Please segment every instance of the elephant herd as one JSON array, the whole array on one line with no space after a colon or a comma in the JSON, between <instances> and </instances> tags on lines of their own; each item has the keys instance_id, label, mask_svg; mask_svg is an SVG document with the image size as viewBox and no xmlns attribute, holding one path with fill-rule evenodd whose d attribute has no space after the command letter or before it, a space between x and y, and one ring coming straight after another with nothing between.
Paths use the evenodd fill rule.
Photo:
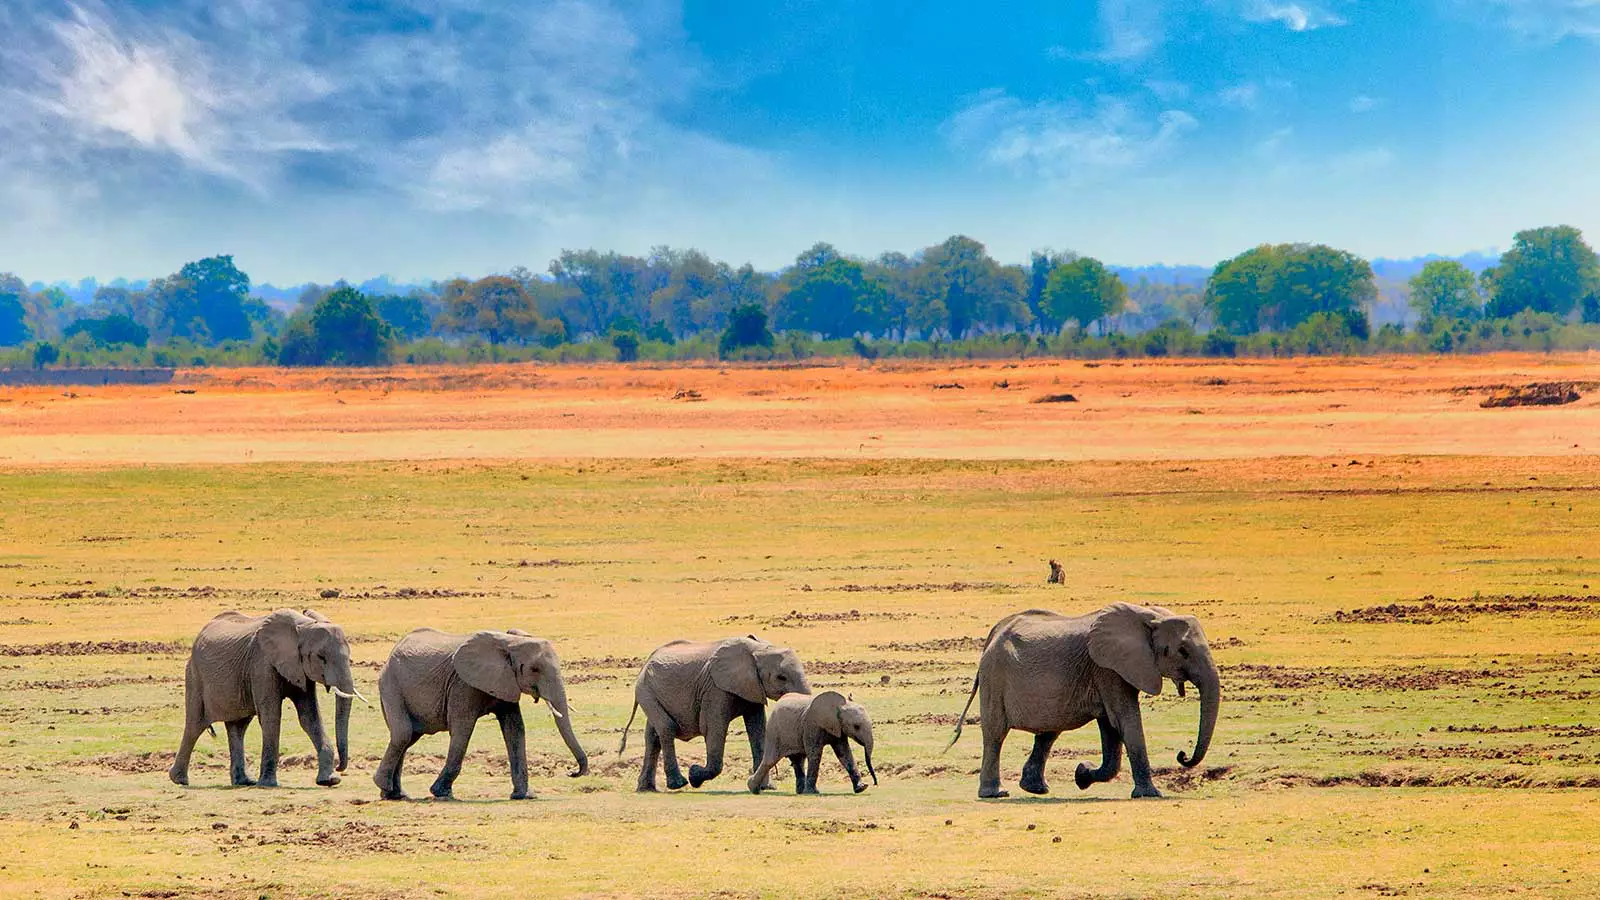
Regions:
<instances>
[{"instance_id":1,"label":"elephant herd","mask_svg":"<svg viewBox=\"0 0 1600 900\"><path fill-rule=\"evenodd\" d=\"M1079 789L1116 777L1126 748L1136 798L1161 796L1152 782L1139 708L1140 693L1159 694L1168 679L1182 696L1192 683L1201 697L1200 724L1193 754L1179 752L1178 763L1191 768L1204 760L1221 703L1218 671L1198 621L1158 608L1121 603L1078 617L1035 609L1006 616L989 631L972 688L950 743L957 741L974 698L979 696L983 744L979 797L1001 798L999 753L1011 729L1035 735L1019 784L1025 792L1048 793L1044 767L1059 733L1097 722L1103 755L1098 768L1080 762L1074 777ZM702 785L721 774L729 725L742 718L751 750L750 792L769 790L772 770L785 758L793 765L796 793L815 793L822 751L832 749L857 793L868 789L854 762L850 741L860 744L874 785L872 720L862 705L832 690L815 695L797 653L750 636L706 642L675 640L653 651L635 682L634 705L618 749L620 757L638 712L644 710L644 751L636 790L656 792L658 767L669 790ZM201 628L185 670L185 729L169 775L174 784L186 785L193 744L218 721L226 726L232 785L276 786L283 700L293 702L301 725L317 751L317 785L334 786L349 762L348 731L353 699L365 699L354 685L349 644L341 628L317 612L283 609L259 618L226 611ZM522 695L546 704L576 765L572 778L588 774L590 761L576 735L557 653L551 642L514 629L457 635L423 627L397 641L379 677L379 698L390 738L373 778L383 799L406 799L400 780L405 753L424 735L447 731L451 737L445 763L429 790L434 799L449 799L478 719L493 714L506 744L514 800L529 796ZM258 717L263 732L259 776L252 782L245 767L243 732ZM675 743L704 737L706 761L682 774ZM328 742L317 706L317 685L336 695L335 742Z\"/></svg>"}]
</instances>

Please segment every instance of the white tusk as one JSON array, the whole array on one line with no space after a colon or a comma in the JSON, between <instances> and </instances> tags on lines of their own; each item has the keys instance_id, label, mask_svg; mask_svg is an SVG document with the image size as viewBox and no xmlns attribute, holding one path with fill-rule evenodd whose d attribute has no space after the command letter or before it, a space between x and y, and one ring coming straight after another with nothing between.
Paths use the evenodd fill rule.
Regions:
<instances>
[{"instance_id":1,"label":"white tusk","mask_svg":"<svg viewBox=\"0 0 1600 900\"><path fill-rule=\"evenodd\" d=\"M360 699L365 705L371 706L370 701L366 698L357 690L352 694L346 692L334 686L331 691L338 697L344 699Z\"/></svg>"},{"instance_id":2,"label":"white tusk","mask_svg":"<svg viewBox=\"0 0 1600 900\"><path fill-rule=\"evenodd\" d=\"M564 717L564 715L552 705L547 704L550 711L554 717L559 719Z\"/></svg>"}]
</instances>

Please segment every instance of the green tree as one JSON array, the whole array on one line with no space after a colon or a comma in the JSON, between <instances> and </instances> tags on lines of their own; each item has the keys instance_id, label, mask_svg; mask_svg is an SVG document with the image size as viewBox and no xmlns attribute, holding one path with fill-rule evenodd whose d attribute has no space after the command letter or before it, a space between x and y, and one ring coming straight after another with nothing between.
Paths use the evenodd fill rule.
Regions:
<instances>
[{"instance_id":1,"label":"green tree","mask_svg":"<svg viewBox=\"0 0 1600 900\"><path fill-rule=\"evenodd\" d=\"M323 363L355 366L376 365L388 362L389 352L393 342L393 331L381 318L370 299L355 288L346 286L337 289L317 304L311 314L311 325Z\"/></svg>"},{"instance_id":2,"label":"green tree","mask_svg":"<svg viewBox=\"0 0 1600 900\"><path fill-rule=\"evenodd\" d=\"M768 318L764 309L756 304L741 304L731 311L729 325L719 339L719 355L726 359L744 350L753 348L770 350L775 345L775 339L767 324Z\"/></svg>"},{"instance_id":3,"label":"green tree","mask_svg":"<svg viewBox=\"0 0 1600 900\"><path fill-rule=\"evenodd\" d=\"M422 296L415 291L405 296L388 295L377 298L375 306L378 314L398 338L405 341L415 341L428 335L432 327L432 317Z\"/></svg>"},{"instance_id":4,"label":"green tree","mask_svg":"<svg viewBox=\"0 0 1600 900\"><path fill-rule=\"evenodd\" d=\"M1059 268L1078 259L1074 252L1045 249L1032 251L1028 268L1028 284L1027 303L1030 310L1047 332L1058 332L1065 322L1053 316L1044 299L1050 276Z\"/></svg>"},{"instance_id":5,"label":"green tree","mask_svg":"<svg viewBox=\"0 0 1600 900\"><path fill-rule=\"evenodd\" d=\"M885 317L887 294L882 283L868 277L862 263L842 256L829 244L819 243L798 255L795 265L781 278L775 318L780 329L796 329L819 333L830 339L848 337L860 331L881 332L889 327Z\"/></svg>"},{"instance_id":6,"label":"green tree","mask_svg":"<svg viewBox=\"0 0 1600 900\"><path fill-rule=\"evenodd\" d=\"M631 331L620 331L612 333L611 342L616 350L619 362L633 362L638 360L640 341L638 335Z\"/></svg>"},{"instance_id":7,"label":"green tree","mask_svg":"<svg viewBox=\"0 0 1600 900\"><path fill-rule=\"evenodd\" d=\"M1440 318L1476 319L1482 315L1483 305L1477 286L1477 279L1469 269L1456 260L1434 260L1427 263L1421 271L1409 281L1410 293L1409 303L1424 321Z\"/></svg>"},{"instance_id":8,"label":"green tree","mask_svg":"<svg viewBox=\"0 0 1600 900\"><path fill-rule=\"evenodd\" d=\"M1376 298L1376 282L1369 263L1352 254L1322 245L1262 245L1218 264L1207 284L1206 301L1218 324L1235 333L1291 329L1318 313L1327 313L1347 321L1353 330L1363 327L1365 319L1362 309Z\"/></svg>"},{"instance_id":9,"label":"green tree","mask_svg":"<svg viewBox=\"0 0 1600 900\"><path fill-rule=\"evenodd\" d=\"M1029 324L1032 318L1026 304L1026 286L1024 272L1019 268L1002 266L989 256L983 243L958 235L925 250L913 276L916 303L912 315L914 326L927 331L943 329L954 337L962 337L980 326L1021 328Z\"/></svg>"},{"instance_id":10,"label":"green tree","mask_svg":"<svg viewBox=\"0 0 1600 900\"><path fill-rule=\"evenodd\" d=\"M27 300L28 290L26 284L18 277L9 273L0 273L0 346L14 346L26 343L32 336L32 332L27 323Z\"/></svg>"},{"instance_id":11,"label":"green tree","mask_svg":"<svg viewBox=\"0 0 1600 900\"><path fill-rule=\"evenodd\" d=\"M78 319L65 329L64 336L69 338L80 333L87 334L95 344L107 347L125 344L142 347L147 345L150 335L147 328L125 315L119 313L99 318Z\"/></svg>"},{"instance_id":12,"label":"green tree","mask_svg":"<svg viewBox=\"0 0 1600 900\"><path fill-rule=\"evenodd\" d=\"M254 321L265 321L269 313L265 305L249 296L250 280L247 274L238 269L230 255L221 255L187 263L174 276L156 281L150 285L163 319L163 331L172 336L213 344L231 340L248 340L252 335Z\"/></svg>"},{"instance_id":13,"label":"green tree","mask_svg":"<svg viewBox=\"0 0 1600 900\"><path fill-rule=\"evenodd\" d=\"M480 335L494 346L510 342L526 344L540 342L559 342L566 334L561 321L548 319L541 315L532 296L518 279L506 276L489 276L473 282L458 278L446 284L441 295L446 308L441 319L446 328L460 334Z\"/></svg>"},{"instance_id":14,"label":"green tree","mask_svg":"<svg viewBox=\"0 0 1600 900\"><path fill-rule=\"evenodd\" d=\"M1075 321L1083 328L1121 312L1127 302L1127 288L1119 277L1094 258L1082 257L1054 268L1049 277L1042 298L1042 306L1048 321L1060 323Z\"/></svg>"},{"instance_id":15,"label":"green tree","mask_svg":"<svg viewBox=\"0 0 1600 900\"><path fill-rule=\"evenodd\" d=\"M1485 282L1490 294L1488 313L1495 318L1510 317L1524 310L1563 316L1571 315L1586 295L1600 291L1600 259L1583 238L1580 230L1571 226L1551 226L1517 232L1511 248L1494 268L1485 272Z\"/></svg>"},{"instance_id":16,"label":"green tree","mask_svg":"<svg viewBox=\"0 0 1600 900\"><path fill-rule=\"evenodd\" d=\"M34 367L40 369L55 363L60 359L60 350L55 344L45 341L41 341L35 344L32 355Z\"/></svg>"}]
</instances>

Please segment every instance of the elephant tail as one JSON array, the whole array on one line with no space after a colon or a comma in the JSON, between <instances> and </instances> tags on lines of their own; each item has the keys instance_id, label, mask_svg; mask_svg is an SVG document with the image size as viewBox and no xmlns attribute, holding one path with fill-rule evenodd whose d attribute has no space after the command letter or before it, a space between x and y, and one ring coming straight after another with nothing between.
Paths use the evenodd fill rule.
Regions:
<instances>
[{"instance_id":1,"label":"elephant tail","mask_svg":"<svg viewBox=\"0 0 1600 900\"><path fill-rule=\"evenodd\" d=\"M639 707L636 701L632 708L628 722L625 728L619 745L618 756L620 757L625 749L629 730L630 730L636 716Z\"/></svg>"},{"instance_id":2,"label":"elephant tail","mask_svg":"<svg viewBox=\"0 0 1600 900\"><path fill-rule=\"evenodd\" d=\"M979 687L980 675L975 674L972 688L967 702L956 724L955 730L951 740L942 753L948 752L955 744L959 740L965 720Z\"/></svg>"}]
</instances>

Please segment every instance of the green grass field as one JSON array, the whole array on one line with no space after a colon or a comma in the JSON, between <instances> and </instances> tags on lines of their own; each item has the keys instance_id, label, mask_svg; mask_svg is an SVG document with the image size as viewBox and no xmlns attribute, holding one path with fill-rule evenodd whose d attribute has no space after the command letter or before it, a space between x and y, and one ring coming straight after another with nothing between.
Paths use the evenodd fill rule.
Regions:
<instances>
[{"instance_id":1,"label":"green grass field","mask_svg":"<svg viewBox=\"0 0 1600 900\"><path fill-rule=\"evenodd\" d=\"M0 894L7 896L293 897L440 896L1459 896L1594 896L1600 867L1600 465L1591 458L1528 460L1381 457L1180 463L748 462L667 461L482 464L392 464L10 470L0 481ZM344 784L313 788L309 741L286 723L283 789L227 789L225 741L201 738L188 790L165 779L181 727L185 646L215 612L314 606L347 628L369 697L392 641L412 628L521 628L557 641L593 775L570 781L565 752L541 708L527 704L536 801L513 803L498 729L482 722L453 803L380 804L370 776L387 737L378 708L356 707ZM1079 793L1071 766L1099 752L1093 728L1063 736L1054 754L1052 797L977 801L978 728L941 756L977 664L977 641L1002 614L1034 605L1080 613L1122 599L1198 615L1224 668L1222 721L1203 769L1177 772L1173 754L1192 745L1197 698L1146 698L1146 722L1164 800L1129 801L1129 777ZM744 759L704 790L642 797L631 793L642 742L615 756L638 662L662 641L753 633L797 649L820 687L851 691L877 720L879 787L854 797L842 772L825 762L819 799L743 793ZM421 742L407 759L407 787L423 795L446 746L439 734ZM1016 734L1006 748L1005 780L1014 784L1030 741ZM1067 587L1045 585L1048 558L1066 565Z\"/></svg>"}]
</instances>

